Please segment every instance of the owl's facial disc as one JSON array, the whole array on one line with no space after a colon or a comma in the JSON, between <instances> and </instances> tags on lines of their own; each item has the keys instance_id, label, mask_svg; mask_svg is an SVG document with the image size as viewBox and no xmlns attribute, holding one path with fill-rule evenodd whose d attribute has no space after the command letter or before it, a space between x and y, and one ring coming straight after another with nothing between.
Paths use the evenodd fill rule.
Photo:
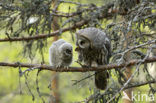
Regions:
<instances>
[{"instance_id":1,"label":"owl's facial disc","mask_svg":"<svg viewBox=\"0 0 156 103\"><path fill-rule=\"evenodd\" d=\"M64 56L71 57L72 55L72 49L71 48L67 48L65 49L64 50Z\"/></svg>"}]
</instances>

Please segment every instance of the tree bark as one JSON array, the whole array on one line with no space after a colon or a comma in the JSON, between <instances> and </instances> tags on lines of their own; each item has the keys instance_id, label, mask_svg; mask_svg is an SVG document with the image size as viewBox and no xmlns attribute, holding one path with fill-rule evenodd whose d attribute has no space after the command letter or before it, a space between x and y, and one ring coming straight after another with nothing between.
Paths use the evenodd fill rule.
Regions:
<instances>
[{"instance_id":1,"label":"tree bark","mask_svg":"<svg viewBox=\"0 0 156 103\"><path fill-rule=\"evenodd\" d=\"M59 103L60 99L59 101L59 77L58 72L57 74L54 70L52 73L52 77L54 77L51 83L52 93L52 97L53 95L54 99L51 99L51 103ZM58 22L58 18L54 16L53 18L52 29L54 31L56 31L60 29L59 23ZM57 4L58 0L53 0L52 4L52 8L57 10L58 8ZM58 40L59 37L57 35L53 38L53 42Z\"/></svg>"}]
</instances>

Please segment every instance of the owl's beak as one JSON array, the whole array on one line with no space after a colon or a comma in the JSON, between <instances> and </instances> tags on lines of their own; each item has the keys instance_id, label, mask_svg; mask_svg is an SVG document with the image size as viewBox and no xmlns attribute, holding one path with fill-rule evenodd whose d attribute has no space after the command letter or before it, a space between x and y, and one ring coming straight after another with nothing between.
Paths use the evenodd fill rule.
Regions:
<instances>
[{"instance_id":1,"label":"owl's beak","mask_svg":"<svg viewBox=\"0 0 156 103\"><path fill-rule=\"evenodd\" d=\"M75 51L79 51L79 49L81 48L77 47L76 46Z\"/></svg>"}]
</instances>

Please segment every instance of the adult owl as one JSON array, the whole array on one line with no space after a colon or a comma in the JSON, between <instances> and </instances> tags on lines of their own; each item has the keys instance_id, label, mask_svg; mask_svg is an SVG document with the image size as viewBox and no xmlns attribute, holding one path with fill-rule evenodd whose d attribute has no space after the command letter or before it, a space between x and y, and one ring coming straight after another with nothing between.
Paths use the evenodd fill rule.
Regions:
<instances>
[{"instance_id":1,"label":"adult owl","mask_svg":"<svg viewBox=\"0 0 156 103\"><path fill-rule=\"evenodd\" d=\"M111 56L111 45L110 40L107 36L106 33L99 29L93 27L89 27L89 28L82 29L76 32L76 42L77 48L75 49L78 53L78 61L83 64L90 67L96 67L100 65L104 65L109 63L109 59ZM106 70L104 71L99 71L101 72L96 71L95 74L95 83L96 87L103 90L107 87L108 79L109 76L107 71Z\"/></svg>"},{"instance_id":2,"label":"adult owl","mask_svg":"<svg viewBox=\"0 0 156 103\"><path fill-rule=\"evenodd\" d=\"M71 44L62 39L60 39L54 42L53 43L49 49L49 61L50 65L56 67L56 68L63 67L68 67L72 62L72 58L73 54L72 52L73 48Z\"/></svg>"}]
</instances>

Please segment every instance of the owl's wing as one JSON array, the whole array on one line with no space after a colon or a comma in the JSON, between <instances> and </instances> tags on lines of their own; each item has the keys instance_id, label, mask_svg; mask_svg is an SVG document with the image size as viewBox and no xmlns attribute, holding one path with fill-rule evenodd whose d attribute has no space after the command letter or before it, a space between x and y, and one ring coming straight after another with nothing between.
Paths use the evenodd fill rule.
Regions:
<instances>
[{"instance_id":1,"label":"owl's wing","mask_svg":"<svg viewBox=\"0 0 156 103\"><path fill-rule=\"evenodd\" d=\"M105 41L104 45L107 52L107 61L109 64L109 60L112 54L111 51L111 43L109 39L108 38L107 36L105 39Z\"/></svg>"},{"instance_id":2,"label":"owl's wing","mask_svg":"<svg viewBox=\"0 0 156 103\"><path fill-rule=\"evenodd\" d=\"M57 53L56 55L57 51L57 46L53 44L52 44L50 48L49 49L49 62L51 66L54 66L55 63L57 58Z\"/></svg>"}]
</instances>

